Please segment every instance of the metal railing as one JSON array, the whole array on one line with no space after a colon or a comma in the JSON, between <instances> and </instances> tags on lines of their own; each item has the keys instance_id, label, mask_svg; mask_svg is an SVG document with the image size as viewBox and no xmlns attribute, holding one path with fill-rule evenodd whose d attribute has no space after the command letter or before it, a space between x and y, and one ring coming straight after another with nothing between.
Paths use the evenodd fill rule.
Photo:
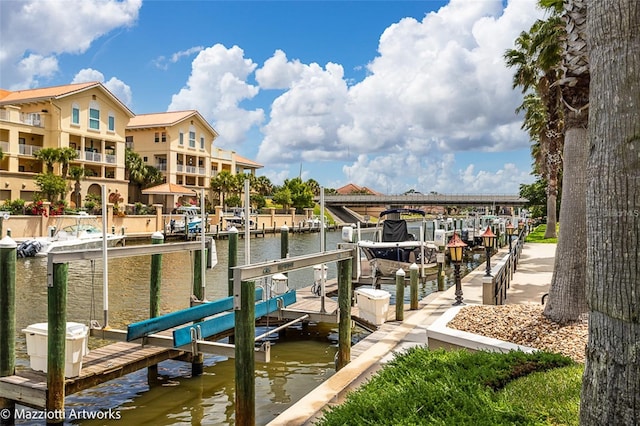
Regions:
<instances>
[{"instance_id":1,"label":"metal railing","mask_svg":"<svg viewBox=\"0 0 640 426\"><path fill-rule=\"evenodd\" d=\"M512 250L495 265L491 269L493 276L483 278L483 290L482 292L483 304L488 305L500 305L505 304L507 297L507 293L521 254L524 243L524 232L512 240Z\"/></svg>"},{"instance_id":2,"label":"metal railing","mask_svg":"<svg viewBox=\"0 0 640 426\"><path fill-rule=\"evenodd\" d=\"M21 155L25 155L32 156L37 152L39 151L44 147L31 145L24 144L19 144L19 154Z\"/></svg>"}]
</instances>

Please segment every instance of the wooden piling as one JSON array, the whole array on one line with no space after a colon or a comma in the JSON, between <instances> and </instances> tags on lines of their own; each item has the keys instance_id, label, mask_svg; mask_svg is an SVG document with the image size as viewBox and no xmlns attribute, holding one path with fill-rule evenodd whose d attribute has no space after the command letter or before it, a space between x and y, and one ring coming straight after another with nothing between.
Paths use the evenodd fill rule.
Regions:
<instances>
[{"instance_id":1,"label":"wooden piling","mask_svg":"<svg viewBox=\"0 0 640 426\"><path fill-rule=\"evenodd\" d=\"M0 242L0 377L9 376L15 374L15 337L16 329L15 306L15 296L17 245L10 237L5 237ZM14 420L15 406L15 401L0 397L0 409L3 413L9 413L9 416L4 415L0 417L0 425L13 424Z\"/></svg>"},{"instance_id":2,"label":"wooden piling","mask_svg":"<svg viewBox=\"0 0 640 426\"><path fill-rule=\"evenodd\" d=\"M240 310L235 310L235 384L236 388L235 397L235 411L236 415L235 424L241 426L255 426L255 358L254 347L255 325L255 281L242 281L240 288Z\"/></svg>"},{"instance_id":3,"label":"wooden piling","mask_svg":"<svg viewBox=\"0 0 640 426\"><path fill-rule=\"evenodd\" d=\"M417 264L413 263L410 267L410 310L418 310L418 276L419 268Z\"/></svg>"},{"instance_id":4,"label":"wooden piling","mask_svg":"<svg viewBox=\"0 0 640 426\"><path fill-rule=\"evenodd\" d=\"M397 321L404 321L404 284L405 274L404 270L401 268L396 271L396 292L395 315Z\"/></svg>"},{"instance_id":5,"label":"wooden piling","mask_svg":"<svg viewBox=\"0 0 640 426\"><path fill-rule=\"evenodd\" d=\"M194 258L193 267L193 294L198 300L203 301L206 297L203 284L205 278L202 274L202 250L195 250L193 253ZM200 353L194 353L191 357L192 377L194 377L202 375L204 370L204 354Z\"/></svg>"},{"instance_id":6,"label":"wooden piling","mask_svg":"<svg viewBox=\"0 0 640 426\"><path fill-rule=\"evenodd\" d=\"M228 257L228 296L233 296L234 287L233 268L237 266L238 240L238 231L234 226L229 232Z\"/></svg>"},{"instance_id":7,"label":"wooden piling","mask_svg":"<svg viewBox=\"0 0 640 426\"><path fill-rule=\"evenodd\" d=\"M162 272L162 254L153 254L151 257L150 292L150 309L149 314L150 318L154 318L160 315L160 302L161 294ZM149 387L158 383L158 367L156 363L147 367L147 378ZM162 244L164 241L164 235L160 232L154 232L151 237L151 244Z\"/></svg>"},{"instance_id":8,"label":"wooden piling","mask_svg":"<svg viewBox=\"0 0 640 426\"><path fill-rule=\"evenodd\" d=\"M336 360L336 372L344 367L349 363L351 356L351 291L352 283L351 279L352 269L352 258L337 262L338 282L338 296L339 318L339 333L338 352Z\"/></svg>"},{"instance_id":9,"label":"wooden piling","mask_svg":"<svg viewBox=\"0 0 640 426\"><path fill-rule=\"evenodd\" d=\"M162 277L162 254L153 254L151 257L150 291L150 308L149 315L151 319L160 315L160 297ZM154 232L151 237L151 244L162 244L164 240L163 234L159 232Z\"/></svg>"},{"instance_id":10,"label":"wooden piling","mask_svg":"<svg viewBox=\"0 0 640 426\"><path fill-rule=\"evenodd\" d=\"M62 425L64 420L65 390L65 361L67 289L68 263L52 263L53 270L48 289L48 324L47 337L48 345L47 368L47 389L46 408L49 413L55 413L47 417L47 424L57 424Z\"/></svg>"},{"instance_id":11,"label":"wooden piling","mask_svg":"<svg viewBox=\"0 0 640 426\"><path fill-rule=\"evenodd\" d=\"M289 254L289 229L287 225L286 224L281 227L280 233L281 231L281 259L287 258Z\"/></svg>"}]
</instances>

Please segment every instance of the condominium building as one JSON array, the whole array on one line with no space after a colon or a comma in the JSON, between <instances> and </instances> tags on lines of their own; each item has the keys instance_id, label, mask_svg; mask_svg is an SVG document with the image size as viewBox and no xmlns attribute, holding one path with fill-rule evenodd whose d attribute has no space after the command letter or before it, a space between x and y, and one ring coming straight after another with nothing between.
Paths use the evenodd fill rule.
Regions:
<instances>
[{"instance_id":1,"label":"condominium building","mask_svg":"<svg viewBox=\"0 0 640 426\"><path fill-rule=\"evenodd\" d=\"M79 187L69 180L67 200L71 206L86 199L87 194L101 195L101 185L105 185L109 197L117 193L126 202L133 203L138 201L164 204L166 209L172 208L185 194L161 194L144 197L136 185L130 185L125 174L125 152L127 147L139 154L145 164L155 167L163 173L165 183L180 185L192 190L209 189L211 178L223 171L254 174L262 166L231 151L221 149L213 145L218 134L199 112L194 110L135 115L99 81L60 86L16 91L0 90L0 148L4 155L0 163L0 201L19 199L31 201L39 190L34 178L45 171L45 164L33 155L43 148L74 148L79 155L68 165L84 167L85 175ZM63 167L56 163L53 173L60 174Z\"/></svg>"},{"instance_id":2,"label":"condominium building","mask_svg":"<svg viewBox=\"0 0 640 426\"><path fill-rule=\"evenodd\" d=\"M17 91L0 90L0 146L4 156L0 163L0 201L18 199L31 201L40 189L33 178L45 171L45 164L33 155L43 148L74 148L77 152L77 158L71 161L70 166L82 166L85 171L85 176L80 186L78 194L72 194L76 187L71 180L68 184L68 200L73 207L76 200L84 200L87 194L101 195L101 186L105 184L108 194L119 193L126 200L129 182L125 179L125 127L134 115L125 105L100 83L92 82ZM61 164L55 164L54 173L61 174Z\"/></svg>"},{"instance_id":3,"label":"condominium building","mask_svg":"<svg viewBox=\"0 0 640 426\"><path fill-rule=\"evenodd\" d=\"M130 120L126 128L127 147L139 154L146 165L150 165L161 171L164 177L165 183L179 185L195 191L194 196L189 196L179 190L172 192L167 185L166 192L150 195L149 204L154 203L164 204L166 209L196 197L204 188L208 198L211 179L225 169L233 175L240 173L254 174L261 165L238 155L234 151L224 150L213 146L218 133L196 110L188 110L137 115ZM130 198L143 199L142 194L136 194L136 189L130 186Z\"/></svg>"}]
</instances>

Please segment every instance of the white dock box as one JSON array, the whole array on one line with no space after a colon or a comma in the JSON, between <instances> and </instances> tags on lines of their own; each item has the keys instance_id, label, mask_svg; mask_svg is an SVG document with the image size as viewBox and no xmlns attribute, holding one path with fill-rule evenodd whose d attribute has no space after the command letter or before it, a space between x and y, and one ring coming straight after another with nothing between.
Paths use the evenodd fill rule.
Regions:
<instances>
[{"instance_id":1,"label":"white dock box","mask_svg":"<svg viewBox=\"0 0 640 426\"><path fill-rule=\"evenodd\" d=\"M88 352L88 327L84 324L72 322L66 322L66 329L65 354L65 377L69 378L79 376L82 366L82 359ZM33 370L47 372L48 334L48 323L35 323L22 330L26 335L27 352L30 357L30 365Z\"/></svg>"},{"instance_id":2,"label":"white dock box","mask_svg":"<svg viewBox=\"0 0 640 426\"><path fill-rule=\"evenodd\" d=\"M387 313L389 308L390 294L389 292L382 290L367 288L364 288L355 290L356 303L359 307L360 317L376 325L382 325L386 320Z\"/></svg>"}]
</instances>

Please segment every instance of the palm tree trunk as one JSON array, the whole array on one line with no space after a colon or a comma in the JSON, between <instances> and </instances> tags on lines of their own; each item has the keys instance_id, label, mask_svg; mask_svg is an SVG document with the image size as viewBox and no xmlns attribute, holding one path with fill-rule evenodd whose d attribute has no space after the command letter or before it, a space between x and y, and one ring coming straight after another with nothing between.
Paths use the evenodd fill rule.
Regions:
<instances>
[{"instance_id":1,"label":"palm tree trunk","mask_svg":"<svg viewBox=\"0 0 640 426\"><path fill-rule=\"evenodd\" d=\"M556 238L557 210L558 179L557 173L557 169L556 169L549 172L549 176L547 180L547 186L546 190L547 194L547 225L544 238Z\"/></svg>"},{"instance_id":2,"label":"palm tree trunk","mask_svg":"<svg viewBox=\"0 0 640 426\"><path fill-rule=\"evenodd\" d=\"M591 153L588 163L588 181L587 216L588 220L587 271L587 294L590 312L589 319L589 335L580 409L580 425L624 425L640 424L640 87L638 76L640 65L640 3L635 0L612 0L608 2L594 0L589 3L588 21L592 80L590 98L590 137Z\"/></svg>"}]
</instances>

